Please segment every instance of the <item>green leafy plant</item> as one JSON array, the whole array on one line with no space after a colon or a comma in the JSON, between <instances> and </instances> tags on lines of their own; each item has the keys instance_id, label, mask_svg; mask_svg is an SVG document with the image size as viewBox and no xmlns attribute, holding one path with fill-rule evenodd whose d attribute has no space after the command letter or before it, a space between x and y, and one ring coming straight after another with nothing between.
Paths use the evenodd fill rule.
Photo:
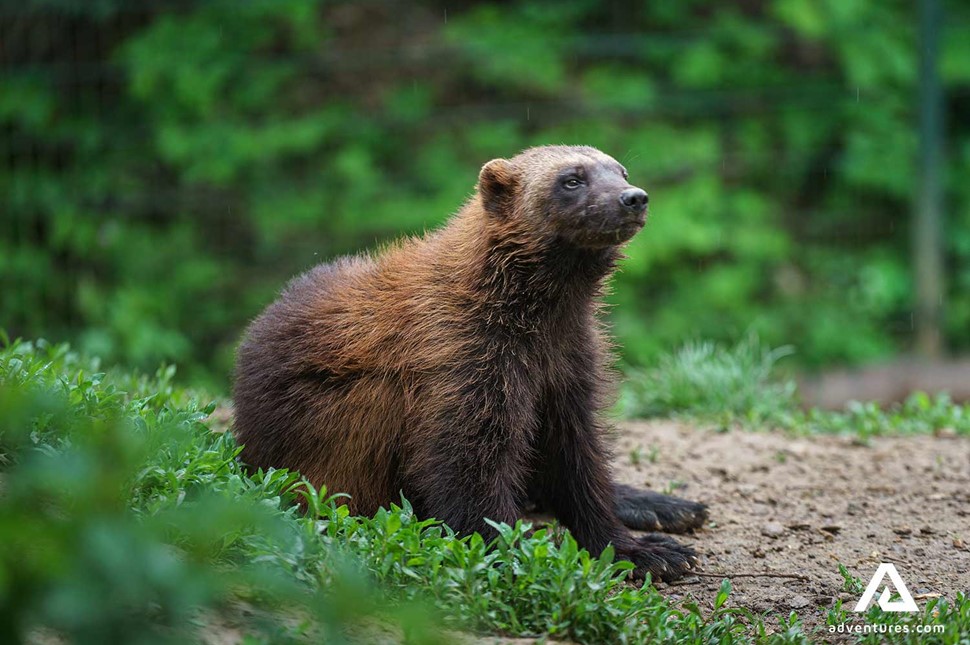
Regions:
<instances>
[{"instance_id":1,"label":"green leafy plant","mask_svg":"<svg viewBox=\"0 0 970 645\"><path fill-rule=\"evenodd\" d=\"M310 633L337 639L376 620L412 632L428 643L439 639L424 610L417 611L403 603L386 607L382 594L363 571L340 565L316 534L314 520L297 515L294 495L306 487L298 475L279 471L247 477L234 459L238 451L229 437L212 435L202 422L214 406L201 406L195 397L170 385L171 369L162 370L158 380L104 374L63 347L16 342L0 350L0 480L4 485L0 503L0 625L2 642L22 642L38 629L78 643L127 642L187 642L226 619L238 620L255 639L288 643L307 635L296 626L301 618L312 621ZM243 601L259 607L261 613L249 619L241 610Z\"/></svg>"},{"instance_id":2,"label":"green leafy plant","mask_svg":"<svg viewBox=\"0 0 970 645\"><path fill-rule=\"evenodd\" d=\"M340 496L316 490L297 474L281 470L246 472L237 459L239 449L229 434L211 432L204 421L216 406L172 383L174 368L162 368L153 379L117 371L101 372L97 361L85 360L62 346L15 341L0 350L0 507L0 625L4 642L18 643L39 630L76 642L184 642L229 621L258 641L372 640L375 628L397 631L413 642L447 642L436 625L471 631L566 638L583 643L636 642L657 639L674 642L743 640L747 626L724 608L728 586L714 615L676 609L649 584L639 588L626 583L629 562L614 562L611 549L596 558L580 548L569 534L518 522L515 526L494 524L499 536L491 546L478 535L459 537L435 519L418 519L405 499L369 518L350 515Z\"/></svg>"},{"instance_id":3,"label":"green leafy plant","mask_svg":"<svg viewBox=\"0 0 970 645\"><path fill-rule=\"evenodd\" d=\"M865 586L862 580L852 575L842 563L838 563L838 570L843 579L843 590L850 593L857 594L863 593Z\"/></svg>"},{"instance_id":4,"label":"green leafy plant","mask_svg":"<svg viewBox=\"0 0 970 645\"><path fill-rule=\"evenodd\" d=\"M14 644L39 635L81 643L120 642L186 642L232 625L252 642L368 642L388 630L416 643L451 642L453 635L440 629L562 638L584 643L642 642L801 643L807 638L796 614L781 618L781 630L767 630L764 617L730 604L731 582L724 580L710 610L688 598L674 605L647 583L641 589L626 583L630 563L614 562L610 551L592 558L565 532L520 521L514 526L493 524L500 536L489 546L478 535L459 537L436 520L417 518L406 499L370 517L351 516L340 495L314 489L299 474L280 470L247 472L237 460L239 450L230 435L211 431L205 420L217 407L204 396L174 384L174 367L163 367L151 378L118 370L101 371L98 361L85 359L62 345L10 341L0 333L0 542L0 639ZM864 620L901 626L898 633L865 636L863 642L919 642L914 635L942 643L958 643L970 630L970 601L962 593L950 602L934 599L918 615L885 614L875 604ZM849 593L861 593L862 582L839 565ZM840 603L828 612L827 627L847 621ZM936 406L919 404L915 408L940 415Z\"/></svg>"}]
</instances>

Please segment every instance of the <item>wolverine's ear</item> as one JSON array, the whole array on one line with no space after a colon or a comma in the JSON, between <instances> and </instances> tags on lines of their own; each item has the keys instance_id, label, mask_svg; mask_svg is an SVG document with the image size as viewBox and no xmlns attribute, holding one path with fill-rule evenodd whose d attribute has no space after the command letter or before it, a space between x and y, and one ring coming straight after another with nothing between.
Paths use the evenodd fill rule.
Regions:
<instances>
[{"instance_id":1,"label":"wolverine's ear","mask_svg":"<svg viewBox=\"0 0 970 645\"><path fill-rule=\"evenodd\" d=\"M484 165L480 172L478 184L478 191L481 197L485 210L494 215L503 216L512 205L512 199L517 182L515 172L508 160L502 159L493 159Z\"/></svg>"}]
</instances>

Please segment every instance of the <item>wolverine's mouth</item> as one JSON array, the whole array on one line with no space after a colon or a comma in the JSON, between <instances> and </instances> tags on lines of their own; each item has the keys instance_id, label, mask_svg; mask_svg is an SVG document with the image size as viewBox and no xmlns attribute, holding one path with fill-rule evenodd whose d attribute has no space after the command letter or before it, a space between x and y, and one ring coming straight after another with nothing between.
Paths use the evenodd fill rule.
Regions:
<instances>
[{"instance_id":1,"label":"wolverine's mouth","mask_svg":"<svg viewBox=\"0 0 970 645\"><path fill-rule=\"evenodd\" d=\"M634 217L623 218L623 220L608 226L596 227L589 227L575 232L573 238L577 244L592 248L600 248L619 245L626 242L636 235L645 225L645 214L642 213Z\"/></svg>"},{"instance_id":2,"label":"wolverine's mouth","mask_svg":"<svg viewBox=\"0 0 970 645\"><path fill-rule=\"evenodd\" d=\"M624 223L617 228L615 232L620 242L625 242L631 238L645 226L645 215L641 214L634 219Z\"/></svg>"},{"instance_id":3,"label":"wolverine's mouth","mask_svg":"<svg viewBox=\"0 0 970 645\"><path fill-rule=\"evenodd\" d=\"M600 204L590 204L579 215L567 220L562 226L561 235L578 246L590 248L602 248L621 245L629 240L644 227L649 209L645 207L635 210L607 206Z\"/></svg>"},{"instance_id":4,"label":"wolverine's mouth","mask_svg":"<svg viewBox=\"0 0 970 645\"><path fill-rule=\"evenodd\" d=\"M614 229L615 233L633 235L644 227L648 211L645 209L634 213L625 213L618 218L619 221L615 224Z\"/></svg>"},{"instance_id":5,"label":"wolverine's mouth","mask_svg":"<svg viewBox=\"0 0 970 645\"><path fill-rule=\"evenodd\" d=\"M647 217L649 210L645 209L638 214L634 216L632 223L636 225L638 229L644 227Z\"/></svg>"}]
</instances>

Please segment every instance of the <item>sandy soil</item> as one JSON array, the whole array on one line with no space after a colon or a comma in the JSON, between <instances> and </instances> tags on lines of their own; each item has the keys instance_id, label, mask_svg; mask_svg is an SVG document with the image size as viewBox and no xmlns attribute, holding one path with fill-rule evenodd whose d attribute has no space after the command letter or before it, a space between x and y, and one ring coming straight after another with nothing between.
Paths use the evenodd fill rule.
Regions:
<instances>
[{"instance_id":1,"label":"sandy soil","mask_svg":"<svg viewBox=\"0 0 970 645\"><path fill-rule=\"evenodd\" d=\"M824 624L826 612L839 597L850 611L859 597L845 592L837 564L841 562L866 584L880 562L893 562L920 606L936 593L952 599L958 591L970 592L970 440L950 435L876 438L864 446L845 437L827 436L797 438L778 433L740 431L716 432L667 421L621 424L616 439L615 473L618 481L662 491L676 485L676 495L708 503L711 523L702 530L682 538L701 553L701 571L731 578L734 591L727 605L785 616L794 608L809 630ZM690 576L670 585L658 583L656 588L674 601L691 595L703 607L711 607L722 578ZM804 579L738 576L757 573L801 575ZM639 448L639 459L630 455Z\"/></svg>"}]
</instances>

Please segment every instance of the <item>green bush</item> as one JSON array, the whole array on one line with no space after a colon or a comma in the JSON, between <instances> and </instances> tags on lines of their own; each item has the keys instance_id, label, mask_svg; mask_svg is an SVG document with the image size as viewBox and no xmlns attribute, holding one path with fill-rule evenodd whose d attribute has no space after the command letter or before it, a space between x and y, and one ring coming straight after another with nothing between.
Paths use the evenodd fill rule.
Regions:
<instances>
[{"instance_id":1,"label":"green bush","mask_svg":"<svg viewBox=\"0 0 970 645\"><path fill-rule=\"evenodd\" d=\"M106 359L153 370L162 360L178 361L192 380L224 387L235 342L243 327L293 274L326 259L437 225L469 195L482 162L536 143L585 142L615 154L651 194L653 212L615 283L613 322L629 362L648 365L660 352L690 337L726 341L754 331L771 344L794 343L803 365L865 361L907 348L912 305L908 232L916 144L913 109L918 52L911 4L783 0L761 3L641 3L624 7L576 0L549 6L530 0L507 3L325 3L320 0L189 1L177 4L30 0L0 13L0 25L9 42L0 87L0 153L8 164L0 176L0 287L0 322L17 333L69 339ZM970 348L970 182L970 126L956 118L948 126L946 335L953 349ZM941 71L954 114L970 80L970 52L958 26L970 18L965 4L948 2Z\"/></svg>"}]
</instances>

